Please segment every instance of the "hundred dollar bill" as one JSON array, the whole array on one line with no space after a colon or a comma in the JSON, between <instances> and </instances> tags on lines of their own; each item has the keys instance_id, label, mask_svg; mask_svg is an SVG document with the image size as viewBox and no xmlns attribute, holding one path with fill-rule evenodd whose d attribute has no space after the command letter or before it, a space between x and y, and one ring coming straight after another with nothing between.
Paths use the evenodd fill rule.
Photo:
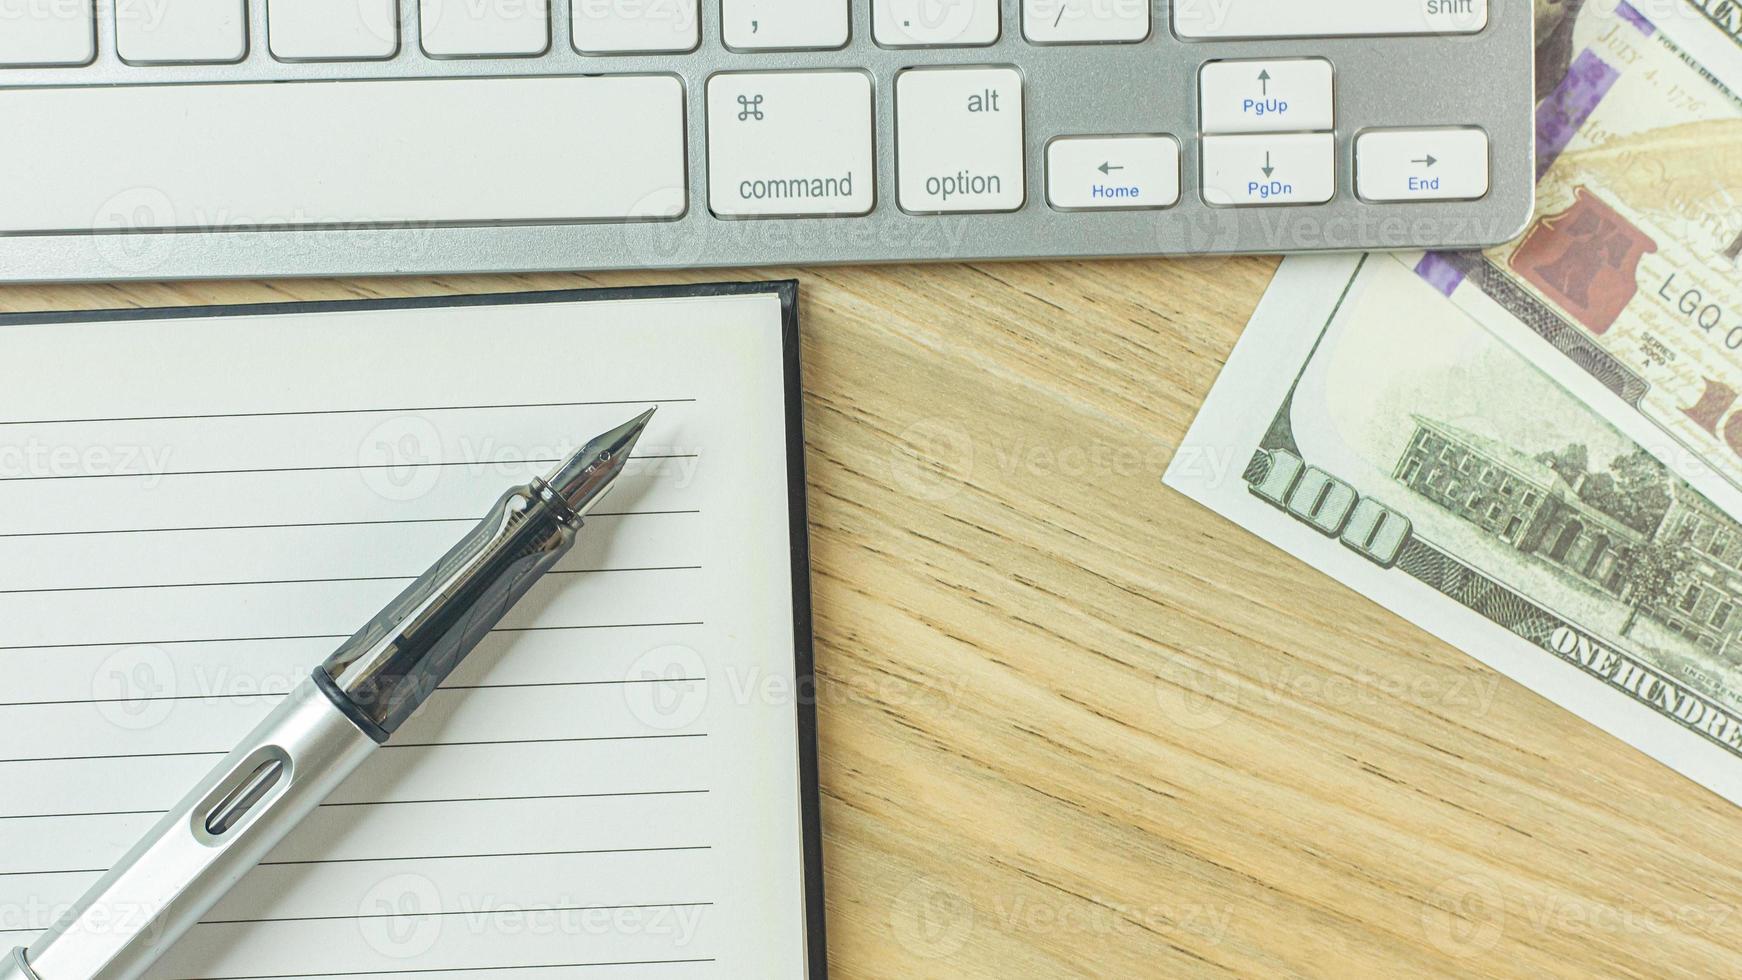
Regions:
<instances>
[{"instance_id":1,"label":"hundred dollar bill","mask_svg":"<svg viewBox=\"0 0 1742 980\"><path fill-rule=\"evenodd\" d=\"M1165 476L1168 484L1726 797L1742 805L1742 494L1711 500L1661 464L1665 437L1634 439L1436 292L1433 285L1387 256L1291 260L1279 272Z\"/></svg>"},{"instance_id":2,"label":"hundred dollar bill","mask_svg":"<svg viewBox=\"0 0 1742 980\"><path fill-rule=\"evenodd\" d=\"M1394 255L1454 303L1558 378L1580 375L1590 398L1668 434L1678 445L1672 463L1684 471L1706 471L1742 489L1742 98L1742 0L1538 0L1538 203L1536 217L1518 240L1482 253Z\"/></svg>"}]
</instances>

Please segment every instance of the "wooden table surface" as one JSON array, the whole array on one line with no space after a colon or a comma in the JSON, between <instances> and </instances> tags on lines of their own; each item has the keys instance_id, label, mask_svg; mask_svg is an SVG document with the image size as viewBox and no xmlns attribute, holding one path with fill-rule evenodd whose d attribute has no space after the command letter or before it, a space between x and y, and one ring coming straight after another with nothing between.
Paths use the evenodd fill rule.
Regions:
<instances>
[{"instance_id":1,"label":"wooden table surface","mask_svg":"<svg viewBox=\"0 0 1742 980\"><path fill-rule=\"evenodd\" d=\"M835 978L925 978L1285 976L1742 976L1742 811L1161 486L1160 476L1274 269L1274 260L1242 259L640 274L17 288L0 289L0 309L21 310L230 303L794 276L801 280L830 951Z\"/></svg>"}]
</instances>

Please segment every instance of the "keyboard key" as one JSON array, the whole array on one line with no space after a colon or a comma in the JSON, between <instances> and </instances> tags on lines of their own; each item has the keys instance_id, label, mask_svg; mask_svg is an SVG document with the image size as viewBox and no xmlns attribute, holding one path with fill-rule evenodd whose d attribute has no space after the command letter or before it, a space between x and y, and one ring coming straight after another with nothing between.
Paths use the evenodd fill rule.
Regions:
<instances>
[{"instance_id":1,"label":"keyboard key","mask_svg":"<svg viewBox=\"0 0 1742 980\"><path fill-rule=\"evenodd\" d=\"M268 46L274 58L287 61L373 60L390 58L397 52L399 44L397 0L268 0Z\"/></svg>"},{"instance_id":2,"label":"keyboard key","mask_svg":"<svg viewBox=\"0 0 1742 980\"><path fill-rule=\"evenodd\" d=\"M876 44L887 47L934 47L991 45L999 38L999 0L868 0L873 3L873 31Z\"/></svg>"},{"instance_id":3,"label":"keyboard key","mask_svg":"<svg viewBox=\"0 0 1742 980\"><path fill-rule=\"evenodd\" d=\"M1489 139L1481 128L1409 130L1403 129L1367 131L1356 139L1356 171L1358 196L1365 200L1383 202L1426 200L1473 200L1485 197L1489 189Z\"/></svg>"},{"instance_id":4,"label":"keyboard key","mask_svg":"<svg viewBox=\"0 0 1742 980\"><path fill-rule=\"evenodd\" d=\"M726 46L742 50L840 49L849 41L849 0L722 0L722 24Z\"/></svg>"},{"instance_id":5,"label":"keyboard key","mask_svg":"<svg viewBox=\"0 0 1742 980\"><path fill-rule=\"evenodd\" d=\"M0 130L22 145L48 145L80 167L43 168L32 154L0 154L0 231L77 231L106 228L215 229L255 226L346 226L443 222L583 221L678 217L686 210L684 92L678 79L664 75L289 82L0 89Z\"/></svg>"},{"instance_id":6,"label":"keyboard key","mask_svg":"<svg viewBox=\"0 0 1742 980\"><path fill-rule=\"evenodd\" d=\"M1042 44L1138 42L1148 37L1150 30L1149 0L1023 0L1023 34L1030 43Z\"/></svg>"},{"instance_id":7,"label":"keyboard key","mask_svg":"<svg viewBox=\"0 0 1742 980\"><path fill-rule=\"evenodd\" d=\"M1334 123L1332 64L1322 59L1280 59L1264 61L1222 61L1205 64L1200 75L1202 130L1207 133L1237 133L1332 130Z\"/></svg>"},{"instance_id":8,"label":"keyboard key","mask_svg":"<svg viewBox=\"0 0 1742 980\"><path fill-rule=\"evenodd\" d=\"M615 54L653 52L687 52L695 49L700 42L698 0L571 0L572 42L576 49L586 54Z\"/></svg>"},{"instance_id":9,"label":"keyboard key","mask_svg":"<svg viewBox=\"0 0 1742 980\"><path fill-rule=\"evenodd\" d=\"M549 48L549 0L420 0L421 38L424 51L434 57L525 57L543 55Z\"/></svg>"},{"instance_id":10,"label":"keyboard key","mask_svg":"<svg viewBox=\"0 0 1742 980\"><path fill-rule=\"evenodd\" d=\"M0 0L0 63L0 67L43 66L73 66L89 64L95 57L95 26L92 0L61 0L52 4L39 0Z\"/></svg>"},{"instance_id":11,"label":"keyboard key","mask_svg":"<svg viewBox=\"0 0 1742 980\"><path fill-rule=\"evenodd\" d=\"M1331 133L1240 136L1207 136L1203 138L1203 198L1211 205L1240 206L1325 203L1334 196L1336 187L1335 138Z\"/></svg>"},{"instance_id":12,"label":"keyboard key","mask_svg":"<svg viewBox=\"0 0 1742 980\"><path fill-rule=\"evenodd\" d=\"M1049 202L1053 208L1068 210L1156 209L1176 205L1180 195L1180 149L1177 140L1166 136L1115 136L1111 137L1063 137L1053 140L1047 147L1047 181Z\"/></svg>"},{"instance_id":13,"label":"keyboard key","mask_svg":"<svg viewBox=\"0 0 1742 980\"><path fill-rule=\"evenodd\" d=\"M869 214L875 198L871 80L862 71L835 71L717 74L708 81L708 163L711 210L724 218Z\"/></svg>"},{"instance_id":14,"label":"keyboard key","mask_svg":"<svg viewBox=\"0 0 1742 980\"><path fill-rule=\"evenodd\" d=\"M1209 39L1478 33L1486 27L1488 0L1322 0L1308 3L1301 0L1178 0L1174 5L1174 28L1185 39Z\"/></svg>"},{"instance_id":15,"label":"keyboard key","mask_svg":"<svg viewBox=\"0 0 1742 980\"><path fill-rule=\"evenodd\" d=\"M1026 199L1024 154L1022 77L1014 68L920 68L904 70L897 77L897 173L901 208L918 213L1014 211L1022 207Z\"/></svg>"},{"instance_id":16,"label":"keyboard key","mask_svg":"<svg viewBox=\"0 0 1742 980\"><path fill-rule=\"evenodd\" d=\"M243 0L122 0L116 7L116 33L118 54L126 61L137 64L233 63L241 60L247 51L246 14Z\"/></svg>"}]
</instances>

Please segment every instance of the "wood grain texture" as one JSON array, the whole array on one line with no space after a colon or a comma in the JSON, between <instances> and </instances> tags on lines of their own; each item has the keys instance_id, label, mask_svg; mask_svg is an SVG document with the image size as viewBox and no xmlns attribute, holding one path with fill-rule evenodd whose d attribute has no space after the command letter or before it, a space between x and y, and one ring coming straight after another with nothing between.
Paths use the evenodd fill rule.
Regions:
<instances>
[{"instance_id":1,"label":"wood grain texture","mask_svg":"<svg viewBox=\"0 0 1742 980\"><path fill-rule=\"evenodd\" d=\"M1163 487L1159 478L1269 278L1273 260L1241 259L387 280L212 283L3 289L0 308L26 310L253 302L793 276L801 280L831 964L836 978L1348 976L1742 976L1742 812Z\"/></svg>"}]
</instances>

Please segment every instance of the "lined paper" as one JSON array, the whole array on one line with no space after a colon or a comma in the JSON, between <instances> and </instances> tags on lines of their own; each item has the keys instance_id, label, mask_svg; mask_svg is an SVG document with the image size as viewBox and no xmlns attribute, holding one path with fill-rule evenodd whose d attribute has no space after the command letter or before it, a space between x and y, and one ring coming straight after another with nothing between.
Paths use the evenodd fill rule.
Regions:
<instances>
[{"instance_id":1,"label":"lined paper","mask_svg":"<svg viewBox=\"0 0 1742 980\"><path fill-rule=\"evenodd\" d=\"M332 649L455 542L506 488L541 473L589 437L659 405L624 478L588 521L579 546L507 618L409 724L215 908L153 972L155 977L793 977L805 975L804 888L780 305L774 294L3 326L0 330L0 948L29 943Z\"/></svg>"}]
</instances>

